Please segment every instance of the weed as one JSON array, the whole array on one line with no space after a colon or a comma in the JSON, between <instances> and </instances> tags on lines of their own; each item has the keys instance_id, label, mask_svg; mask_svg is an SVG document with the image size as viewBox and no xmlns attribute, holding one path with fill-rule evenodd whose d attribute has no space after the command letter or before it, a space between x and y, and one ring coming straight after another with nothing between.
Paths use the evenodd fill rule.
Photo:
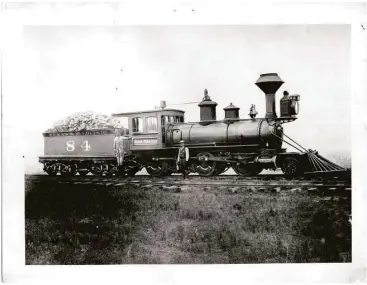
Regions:
<instances>
[{"instance_id":1,"label":"weed","mask_svg":"<svg viewBox=\"0 0 367 285\"><path fill-rule=\"evenodd\" d=\"M188 187L182 192L166 191L152 187L148 192L131 185L116 187L69 185L41 183L27 185L25 209L26 219L26 264L110 264L133 263L147 264L170 263L277 263L312 262L351 262L351 226L348 220L351 212L350 195L337 196L327 199L331 194L324 193L280 192L273 193L269 191L257 192L241 190L234 193L210 187L205 191Z\"/></svg>"}]
</instances>

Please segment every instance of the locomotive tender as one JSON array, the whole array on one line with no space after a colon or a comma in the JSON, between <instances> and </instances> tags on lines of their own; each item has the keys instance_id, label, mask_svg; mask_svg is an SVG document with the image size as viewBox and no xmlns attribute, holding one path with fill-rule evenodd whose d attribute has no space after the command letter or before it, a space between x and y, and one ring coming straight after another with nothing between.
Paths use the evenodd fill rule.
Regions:
<instances>
[{"instance_id":1,"label":"locomotive tender","mask_svg":"<svg viewBox=\"0 0 367 285\"><path fill-rule=\"evenodd\" d=\"M180 140L184 140L190 151L190 159L188 165L188 171L204 176L219 175L231 167L238 175L249 176L258 174L264 169L274 169L281 168L286 175L294 176L310 170L310 163L307 155L302 152L287 152L282 146L284 140L282 124L297 120L299 95L290 96L286 93L280 101L280 116L278 117L275 110L275 93L284 82L280 78L276 73L261 74L256 84L265 94L266 102L266 113L264 118L239 119L239 108L231 104L225 108L225 118L221 120L216 120L216 109L217 103L213 102L205 89L203 101L198 105L200 109L200 122L184 122L184 111L164 108L148 111L114 114L115 117L128 117L128 126L130 137L126 146L128 153L125 157L125 173L119 173L117 166L117 161L113 153L114 129L97 130L74 132L44 133L45 153L38 159L44 166L44 171L51 175L74 175L78 173L83 176L89 173L99 176L103 175L107 176L125 174L132 176L145 167L148 173L153 176L165 176L176 172L176 159Z\"/></svg>"}]
</instances>

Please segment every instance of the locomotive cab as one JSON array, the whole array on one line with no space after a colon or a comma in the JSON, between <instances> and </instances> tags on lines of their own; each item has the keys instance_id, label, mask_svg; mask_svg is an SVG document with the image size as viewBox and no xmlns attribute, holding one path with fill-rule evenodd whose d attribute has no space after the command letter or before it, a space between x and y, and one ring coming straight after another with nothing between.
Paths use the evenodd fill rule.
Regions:
<instances>
[{"instance_id":1,"label":"locomotive cab","mask_svg":"<svg viewBox=\"0 0 367 285\"><path fill-rule=\"evenodd\" d=\"M156 110L113 114L114 117L127 117L129 133L131 137L130 146L130 151L139 150L149 150L160 149L166 145L166 129L168 124L177 123L184 123L184 111L175 109L158 109Z\"/></svg>"}]
</instances>

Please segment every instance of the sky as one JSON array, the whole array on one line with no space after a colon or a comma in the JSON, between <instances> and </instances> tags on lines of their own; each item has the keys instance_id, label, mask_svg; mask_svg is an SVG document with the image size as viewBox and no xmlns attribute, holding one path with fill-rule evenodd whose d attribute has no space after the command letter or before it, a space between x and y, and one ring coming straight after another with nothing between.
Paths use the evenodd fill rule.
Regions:
<instances>
[{"instance_id":1,"label":"sky","mask_svg":"<svg viewBox=\"0 0 367 285\"><path fill-rule=\"evenodd\" d=\"M287 25L247 26L114 26L105 27L79 26L28 26L23 29L22 88L28 92L19 98L28 108L24 108L24 125L28 142L25 151L26 172L41 168L36 157L43 154L43 138L41 133L52 126L57 121L75 112L90 110L107 114L152 109L162 100L167 101L167 106L186 110L185 121L199 121L199 109L198 104L184 105L173 105L180 103L201 101L206 87L213 101L217 102L217 119L225 118L223 108L232 103L240 108L241 118L247 118L251 104L255 104L260 117L265 116L265 96L255 83L261 73L276 72L285 82L277 93L276 102L279 115L279 101L284 90L301 96L299 117L295 122L283 125L286 134L307 148L317 149L321 154L329 158L341 157L348 160L350 156L350 126L351 122L350 105L350 30L349 25ZM20 114L8 114L9 119Z\"/></svg>"}]
</instances>

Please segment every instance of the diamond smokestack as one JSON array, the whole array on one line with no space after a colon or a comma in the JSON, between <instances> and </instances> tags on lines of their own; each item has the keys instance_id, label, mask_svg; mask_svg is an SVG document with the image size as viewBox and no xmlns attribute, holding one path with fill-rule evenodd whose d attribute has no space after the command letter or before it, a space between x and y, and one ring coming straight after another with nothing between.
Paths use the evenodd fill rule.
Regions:
<instances>
[{"instance_id":1,"label":"diamond smokestack","mask_svg":"<svg viewBox=\"0 0 367 285\"><path fill-rule=\"evenodd\" d=\"M276 92L284 82L280 78L277 73L267 73L265 74L261 74L259 78L255 84L265 93L266 105L266 113L265 118L275 118L277 117L276 113L275 102L275 94Z\"/></svg>"}]
</instances>

